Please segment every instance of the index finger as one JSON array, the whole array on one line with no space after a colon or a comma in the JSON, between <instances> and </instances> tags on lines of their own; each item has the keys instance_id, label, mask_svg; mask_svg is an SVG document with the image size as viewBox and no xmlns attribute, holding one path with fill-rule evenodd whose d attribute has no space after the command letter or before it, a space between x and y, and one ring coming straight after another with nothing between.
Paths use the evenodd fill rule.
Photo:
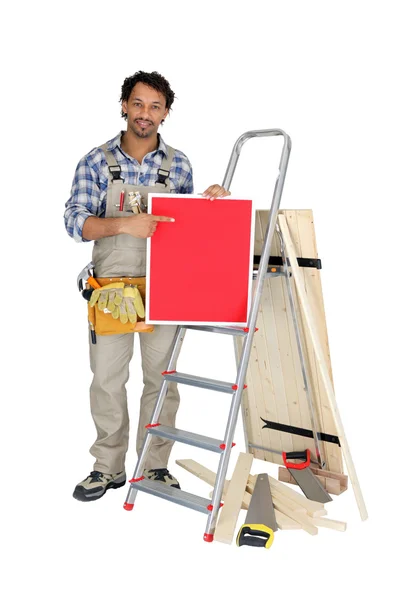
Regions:
<instances>
[{"instance_id":1,"label":"index finger","mask_svg":"<svg viewBox=\"0 0 400 600\"><path fill-rule=\"evenodd\" d=\"M174 218L165 216L152 215L153 219L156 221L163 221L174 222L175 220Z\"/></svg>"}]
</instances>

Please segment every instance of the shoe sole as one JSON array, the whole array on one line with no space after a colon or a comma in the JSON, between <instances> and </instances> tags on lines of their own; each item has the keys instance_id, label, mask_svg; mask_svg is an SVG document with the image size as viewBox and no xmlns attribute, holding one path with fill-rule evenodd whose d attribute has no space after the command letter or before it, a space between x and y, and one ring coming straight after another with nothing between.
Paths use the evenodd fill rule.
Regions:
<instances>
[{"instance_id":1,"label":"shoe sole","mask_svg":"<svg viewBox=\"0 0 400 600\"><path fill-rule=\"evenodd\" d=\"M79 501L86 502L94 501L101 498L105 494L108 489L116 489L124 486L126 482L126 478L123 482L115 483L117 482L111 482L105 487L103 491L96 492L91 494L88 494L82 491L75 489L73 493L73 498Z\"/></svg>"}]
</instances>

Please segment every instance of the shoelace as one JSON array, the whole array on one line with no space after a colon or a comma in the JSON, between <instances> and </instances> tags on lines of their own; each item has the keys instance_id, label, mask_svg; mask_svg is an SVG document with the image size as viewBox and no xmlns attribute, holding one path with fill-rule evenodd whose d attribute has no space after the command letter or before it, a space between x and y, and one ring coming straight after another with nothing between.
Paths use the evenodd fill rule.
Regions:
<instances>
[{"instance_id":1,"label":"shoelace","mask_svg":"<svg viewBox=\"0 0 400 600\"><path fill-rule=\"evenodd\" d=\"M168 477L171 479L172 479L172 477L168 470L169 469L163 468L161 469L151 469L150 468L149 473L155 473L155 475L156 475L154 479L157 480L165 481L165 478Z\"/></svg>"},{"instance_id":2,"label":"shoelace","mask_svg":"<svg viewBox=\"0 0 400 600\"><path fill-rule=\"evenodd\" d=\"M102 481L102 477L104 477L103 473L95 471L94 471L90 473L91 480L91 484L93 482L100 482Z\"/></svg>"}]
</instances>

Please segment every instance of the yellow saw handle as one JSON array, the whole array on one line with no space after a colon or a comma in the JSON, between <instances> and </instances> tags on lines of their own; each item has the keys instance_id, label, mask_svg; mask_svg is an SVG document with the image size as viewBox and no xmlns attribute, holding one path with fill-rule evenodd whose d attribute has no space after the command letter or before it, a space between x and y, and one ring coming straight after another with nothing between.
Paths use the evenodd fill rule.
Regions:
<instances>
[{"instance_id":1,"label":"yellow saw handle","mask_svg":"<svg viewBox=\"0 0 400 600\"><path fill-rule=\"evenodd\" d=\"M272 529L262 524L250 524L246 523L240 528L236 541L238 547L245 545L256 547L264 547L267 549L271 547L274 539L274 533Z\"/></svg>"}]
</instances>

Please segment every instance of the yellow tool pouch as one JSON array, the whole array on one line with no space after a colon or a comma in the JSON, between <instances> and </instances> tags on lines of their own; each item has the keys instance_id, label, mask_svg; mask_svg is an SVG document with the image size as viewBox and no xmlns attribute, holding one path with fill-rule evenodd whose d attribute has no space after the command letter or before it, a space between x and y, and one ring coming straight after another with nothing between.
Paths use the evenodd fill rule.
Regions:
<instances>
[{"instance_id":1,"label":"yellow tool pouch","mask_svg":"<svg viewBox=\"0 0 400 600\"><path fill-rule=\"evenodd\" d=\"M154 326L146 324L144 319L138 318L137 322L133 324L128 321L125 325L118 319L114 319L111 313L104 312L98 309L98 302L91 308L88 302L88 316L89 322L94 328L96 335L112 335L136 332L146 332L150 333L154 330ZM127 277L116 277L112 278L95 278L101 287L111 283L118 283L122 282L128 285L137 285L139 291L142 297L144 306L145 306L146 284L146 277L133 278Z\"/></svg>"}]
</instances>

